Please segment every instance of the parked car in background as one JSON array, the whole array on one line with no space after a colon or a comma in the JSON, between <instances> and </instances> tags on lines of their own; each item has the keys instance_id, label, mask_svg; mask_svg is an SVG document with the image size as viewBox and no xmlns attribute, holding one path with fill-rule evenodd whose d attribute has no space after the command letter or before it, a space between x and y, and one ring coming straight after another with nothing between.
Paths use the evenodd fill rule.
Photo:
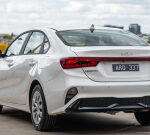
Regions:
<instances>
[{"instance_id":1,"label":"parked car in background","mask_svg":"<svg viewBox=\"0 0 150 135\"><path fill-rule=\"evenodd\" d=\"M105 113L122 111L132 113L134 113L138 121L143 125L150 125L150 46L136 35L130 33L119 29L107 28L94 28L94 24L91 28L73 29L38 29L27 31L21 34L11 43L3 54L1 54L0 65L0 111L2 111L3 106L9 106L31 113L32 122L36 130L42 131L55 129L55 125L57 120L57 116L65 113L88 112L105 112Z\"/></svg>"}]
</instances>

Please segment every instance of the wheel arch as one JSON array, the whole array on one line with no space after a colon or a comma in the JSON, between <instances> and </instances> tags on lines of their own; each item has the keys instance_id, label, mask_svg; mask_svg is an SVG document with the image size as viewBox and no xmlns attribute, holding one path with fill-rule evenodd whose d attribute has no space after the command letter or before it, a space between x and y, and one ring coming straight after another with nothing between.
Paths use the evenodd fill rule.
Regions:
<instances>
[{"instance_id":1,"label":"wheel arch","mask_svg":"<svg viewBox=\"0 0 150 135\"><path fill-rule=\"evenodd\" d=\"M30 86L29 93L29 97L28 101L29 99L29 104L30 104L32 92L34 87L38 84L41 86L39 81L37 80L33 80Z\"/></svg>"},{"instance_id":2,"label":"wheel arch","mask_svg":"<svg viewBox=\"0 0 150 135\"><path fill-rule=\"evenodd\" d=\"M45 99L45 95L41 84L38 80L33 80L30 86L29 93L29 99L28 97L29 107L30 105L30 104L32 93L33 90L36 85L40 85L41 89L42 87L42 92L44 96ZM46 98L45 101L46 102ZM47 105L48 104L46 104L46 105Z\"/></svg>"}]
</instances>

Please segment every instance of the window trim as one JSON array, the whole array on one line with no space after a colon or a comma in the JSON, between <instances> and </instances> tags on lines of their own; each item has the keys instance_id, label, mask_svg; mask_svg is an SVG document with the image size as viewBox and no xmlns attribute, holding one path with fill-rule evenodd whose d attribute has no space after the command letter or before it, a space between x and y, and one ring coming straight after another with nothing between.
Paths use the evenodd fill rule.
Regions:
<instances>
[{"instance_id":1,"label":"window trim","mask_svg":"<svg viewBox=\"0 0 150 135\"><path fill-rule=\"evenodd\" d=\"M50 43L48 38L45 34L43 44L40 51L44 54L46 54L48 51L50 47L50 44ZM47 49L45 53L44 50L45 43L46 43L48 43L49 45L48 49ZM45 42L45 40L47 37L47 41Z\"/></svg>"},{"instance_id":2,"label":"window trim","mask_svg":"<svg viewBox=\"0 0 150 135\"><path fill-rule=\"evenodd\" d=\"M45 33L46 32L44 32L41 30L28 30L30 31L26 31L20 34L12 41L4 52L5 56L6 55L5 58L8 57L18 56L25 55L33 55L46 54L49 50L51 46L51 45L50 41L48 37ZM44 34L44 40L46 36L47 40L48 38L49 47L45 53L30 54L23 54L25 48L33 32L40 32ZM26 36L26 40L25 40L21 49L18 55L14 55L8 56L6 54L7 53L8 49L18 38L24 34L27 34L25 33L29 33L27 37Z\"/></svg>"}]
</instances>

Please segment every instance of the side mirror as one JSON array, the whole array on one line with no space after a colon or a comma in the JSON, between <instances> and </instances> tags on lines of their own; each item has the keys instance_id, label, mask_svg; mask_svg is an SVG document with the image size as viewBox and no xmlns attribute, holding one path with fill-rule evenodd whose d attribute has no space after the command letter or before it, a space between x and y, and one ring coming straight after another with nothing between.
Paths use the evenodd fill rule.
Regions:
<instances>
[{"instance_id":1,"label":"side mirror","mask_svg":"<svg viewBox=\"0 0 150 135\"><path fill-rule=\"evenodd\" d=\"M7 56L4 54L0 54L0 58L3 58Z\"/></svg>"},{"instance_id":2,"label":"side mirror","mask_svg":"<svg viewBox=\"0 0 150 135\"><path fill-rule=\"evenodd\" d=\"M0 49L0 57L3 58L7 55L3 54L1 50Z\"/></svg>"}]
</instances>

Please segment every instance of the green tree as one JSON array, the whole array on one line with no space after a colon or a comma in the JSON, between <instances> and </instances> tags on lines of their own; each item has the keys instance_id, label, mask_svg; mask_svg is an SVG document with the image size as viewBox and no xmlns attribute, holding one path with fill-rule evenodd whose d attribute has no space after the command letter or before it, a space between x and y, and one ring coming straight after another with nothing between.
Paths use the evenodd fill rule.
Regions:
<instances>
[{"instance_id":1,"label":"green tree","mask_svg":"<svg viewBox=\"0 0 150 135\"><path fill-rule=\"evenodd\" d=\"M14 38L10 35L5 35L4 34L3 39L12 40Z\"/></svg>"}]
</instances>

